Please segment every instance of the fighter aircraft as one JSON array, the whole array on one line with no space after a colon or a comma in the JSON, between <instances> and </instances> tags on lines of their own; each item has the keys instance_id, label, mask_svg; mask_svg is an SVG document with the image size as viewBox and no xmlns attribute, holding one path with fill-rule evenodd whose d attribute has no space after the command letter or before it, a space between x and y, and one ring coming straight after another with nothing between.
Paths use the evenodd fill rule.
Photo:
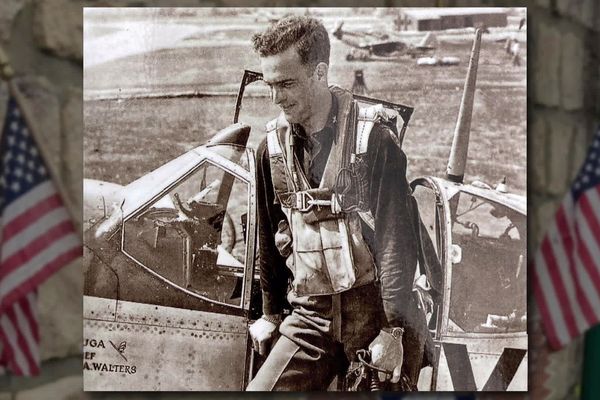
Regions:
<instances>
[{"instance_id":1,"label":"fighter aircraft","mask_svg":"<svg viewBox=\"0 0 600 400\"><path fill-rule=\"evenodd\" d=\"M418 45L414 45L398 40L390 39L389 35L385 34L369 32L363 32L343 30L344 21L337 23L332 33L334 37L353 48L346 56L347 61L358 60L366 61L373 60L393 60L403 56L409 56L413 58L427 54L435 49L434 40L433 36L430 32L424 36Z\"/></svg>"},{"instance_id":2,"label":"fighter aircraft","mask_svg":"<svg viewBox=\"0 0 600 400\"><path fill-rule=\"evenodd\" d=\"M245 71L231 125L216 133L209 142L189 151L125 186L90 180L84 180L84 357L83 361L84 389L90 391L124 391L243 390L263 360L253 352L247 326L260 316L261 299L257 269L257 234L255 154L247 144L251 126L238 121L245 91L261 83L261 74ZM527 390L526 271L526 198L510 193L504 183L495 187L482 183L462 183L475 82L476 67L470 66L446 177L424 176L410 183L421 214L417 229L422 243L414 287L437 347L434 366L423 369L419 382L420 390L452 391L489 390ZM380 103L398 114L398 141L401 145L413 108L356 95L357 100L367 104Z\"/></svg>"}]
</instances>

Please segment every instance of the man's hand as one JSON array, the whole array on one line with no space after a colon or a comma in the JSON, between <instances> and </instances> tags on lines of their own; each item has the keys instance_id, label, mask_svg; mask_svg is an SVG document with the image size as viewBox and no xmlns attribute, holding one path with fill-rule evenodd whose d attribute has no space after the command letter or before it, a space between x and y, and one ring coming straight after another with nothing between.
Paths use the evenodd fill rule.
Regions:
<instances>
[{"instance_id":1,"label":"man's hand","mask_svg":"<svg viewBox=\"0 0 600 400\"><path fill-rule=\"evenodd\" d=\"M252 341L254 350L258 352L261 356L265 356L270 348L277 333L278 325L264 318L261 318L257 320L250 326L249 331Z\"/></svg>"},{"instance_id":2,"label":"man's hand","mask_svg":"<svg viewBox=\"0 0 600 400\"><path fill-rule=\"evenodd\" d=\"M396 383L400 380L403 361L402 328L394 328L391 334L382 330L369 346L371 354L371 361L374 366L392 372L391 382ZM389 373L378 372L379 381L385 381L389 377Z\"/></svg>"}]
</instances>

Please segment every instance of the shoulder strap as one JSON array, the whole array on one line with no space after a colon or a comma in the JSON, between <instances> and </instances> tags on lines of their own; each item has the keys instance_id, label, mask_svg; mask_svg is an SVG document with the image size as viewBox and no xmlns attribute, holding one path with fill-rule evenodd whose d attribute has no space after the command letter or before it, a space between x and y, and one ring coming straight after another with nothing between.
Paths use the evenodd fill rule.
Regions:
<instances>
[{"instance_id":1,"label":"shoulder strap","mask_svg":"<svg viewBox=\"0 0 600 400\"><path fill-rule=\"evenodd\" d=\"M290 184L288 178L291 174L287 167L286 159L286 155L281 144L281 140L278 127L278 118L266 123L267 139L267 148L269 153L269 157L271 173L271 178L274 190L278 200L280 200L280 196L290 191Z\"/></svg>"},{"instance_id":2,"label":"shoulder strap","mask_svg":"<svg viewBox=\"0 0 600 400\"><path fill-rule=\"evenodd\" d=\"M355 160L357 156L362 156L366 154L368 149L368 144L370 135L375 123L383 122L387 122L395 117L394 112L395 111L384 108L382 104L377 104L367 107L362 107L358 106L356 129L356 137L354 153L352 159ZM359 211L358 214L363 221L370 229L374 231L374 217L370 211Z\"/></svg>"},{"instance_id":3,"label":"shoulder strap","mask_svg":"<svg viewBox=\"0 0 600 400\"><path fill-rule=\"evenodd\" d=\"M368 149L368 143L371 132L375 124L383 122L386 123L397 117L396 112L386 108L381 104L377 104L367 107L358 107L358 113L356 135L356 140L355 155L361 155L366 153Z\"/></svg>"}]
</instances>

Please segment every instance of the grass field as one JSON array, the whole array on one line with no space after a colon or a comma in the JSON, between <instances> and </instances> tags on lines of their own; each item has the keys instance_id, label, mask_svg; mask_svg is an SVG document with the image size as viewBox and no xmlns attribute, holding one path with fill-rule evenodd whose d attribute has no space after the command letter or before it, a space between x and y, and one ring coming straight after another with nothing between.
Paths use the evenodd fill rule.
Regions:
<instances>
[{"instance_id":1,"label":"grass field","mask_svg":"<svg viewBox=\"0 0 600 400\"><path fill-rule=\"evenodd\" d=\"M174 46L127 56L85 68L85 102L84 177L126 184L195 146L203 143L232 120L235 98L231 96L155 99L92 99L95 91L111 91L115 93L142 90L156 94L187 91L212 92L236 92L244 68L258 70L258 62L249 45L249 36L261 26L236 20L236 24L224 24L220 21L205 25L204 29L179 41ZM436 51L439 56L458 56L461 65L448 67L417 67L414 59L406 57L393 61L349 62L344 59L350 47L332 38L330 81L348 89L352 86L355 69L362 69L370 96L409 105L415 108L404 143L409 162L409 177L444 174L464 83L471 45L470 40L441 41ZM521 67L513 67L501 43L486 38L482 44L466 175L467 182L477 179L494 184L507 175L509 187L520 195L526 193L526 54ZM274 106L266 106L267 98L251 98L245 105L242 120L254 126L249 146L255 146L263 136L262 125L278 113ZM351 22L344 27L353 28Z\"/></svg>"}]
</instances>

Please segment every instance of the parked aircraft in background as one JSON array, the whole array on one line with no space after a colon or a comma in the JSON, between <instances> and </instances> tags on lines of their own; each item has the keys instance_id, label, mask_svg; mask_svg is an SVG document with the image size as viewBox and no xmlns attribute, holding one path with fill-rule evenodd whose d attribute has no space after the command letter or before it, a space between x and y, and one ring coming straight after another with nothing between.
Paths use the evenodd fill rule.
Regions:
<instances>
[{"instance_id":1,"label":"parked aircraft in background","mask_svg":"<svg viewBox=\"0 0 600 400\"><path fill-rule=\"evenodd\" d=\"M340 21L336 25L332 33L334 37L353 48L346 56L346 60L389 60L398 58L404 56L416 57L428 54L436 48L434 35L430 32L423 37L419 44L415 45L399 40L390 38L388 34L369 32L343 30L344 21Z\"/></svg>"}]
</instances>

